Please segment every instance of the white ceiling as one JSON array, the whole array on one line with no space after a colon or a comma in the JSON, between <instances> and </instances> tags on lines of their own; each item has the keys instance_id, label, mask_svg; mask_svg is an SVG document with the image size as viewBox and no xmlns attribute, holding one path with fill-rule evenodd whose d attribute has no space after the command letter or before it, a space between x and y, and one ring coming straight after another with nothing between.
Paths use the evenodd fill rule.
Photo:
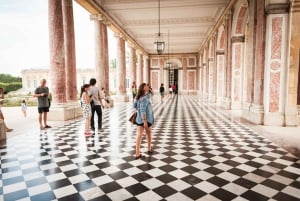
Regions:
<instances>
[{"instance_id":1,"label":"white ceiling","mask_svg":"<svg viewBox=\"0 0 300 201\"><path fill-rule=\"evenodd\" d=\"M224 10L229 0L161 0L160 5L160 15L161 33L163 33L165 43L166 43L165 53L193 53L198 52L200 47ZM158 0L87 0L90 2L101 7L111 17L149 54L156 54L153 43L155 39L155 34L158 33Z\"/></svg>"}]
</instances>

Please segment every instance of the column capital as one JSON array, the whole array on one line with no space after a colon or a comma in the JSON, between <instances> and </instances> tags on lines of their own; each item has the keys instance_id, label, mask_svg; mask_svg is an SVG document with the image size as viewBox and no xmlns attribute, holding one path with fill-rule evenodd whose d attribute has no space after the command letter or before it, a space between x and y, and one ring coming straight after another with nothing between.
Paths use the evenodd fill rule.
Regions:
<instances>
[{"instance_id":1,"label":"column capital","mask_svg":"<svg viewBox=\"0 0 300 201\"><path fill-rule=\"evenodd\" d=\"M225 14L224 19L225 20L227 20L231 18L232 16L232 11L229 11Z\"/></svg>"},{"instance_id":2,"label":"column capital","mask_svg":"<svg viewBox=\"0 0 300 201\"><path fill-rule=\"evenodd\" d=\"M122 40L126 41L126 36L122 33L118 32L120 33L114 33L114 37L124 39Z\"/></svg>"},{"instance_id":3,"label":"column capital","mask_svg":"<svg viewBox=\"0 0 300 201\"><path fill-rule=\"evenodd\" d=\"M110 22L107 18L107 17L102 14L91 14L90 16L90 20L94 21L98 20L96 21L100 21L106 25L109 26L112 24Z\"/></svg>"}]
</instances>

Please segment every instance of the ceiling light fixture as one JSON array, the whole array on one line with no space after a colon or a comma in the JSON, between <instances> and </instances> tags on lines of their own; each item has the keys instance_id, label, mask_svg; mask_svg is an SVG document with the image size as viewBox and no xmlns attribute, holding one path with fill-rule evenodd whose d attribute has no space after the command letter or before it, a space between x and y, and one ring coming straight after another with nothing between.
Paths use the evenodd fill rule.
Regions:
<instances>
[{"instance_id":1,"label":"ceiling light fixture","mask_svg":"<svg viewBox=\"0 0 300 201\"><path fill-rule=\"evenodd\" d=\"M158 33L156 34L156 38L154 43L155 47L156 50L158 55L159 55L163 54L165 46L165 42L163 40L162 33L160 33L160 0L158 0Z\"/></svg>"}]
</instances>

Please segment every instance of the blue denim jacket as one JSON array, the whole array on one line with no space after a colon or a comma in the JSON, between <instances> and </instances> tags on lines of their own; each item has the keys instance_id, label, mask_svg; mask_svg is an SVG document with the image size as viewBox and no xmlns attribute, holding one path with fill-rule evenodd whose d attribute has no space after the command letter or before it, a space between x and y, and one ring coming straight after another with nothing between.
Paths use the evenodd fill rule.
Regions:
<instances>
[{"instance_id":1,"label":"blue denim jacket","mask_svg":"<svg viewBox=\"0 0 300 201\"><path fill-rule=\"evenodd\" d=\"M137 115L136 122L139 124L143 124L142 114L146 114L146 116L147 122L152 124L154 123L154 119L153 110L150 98L151 98L150 95L147 94L139 99L140 100L135 100L134 104L134 108L138 109L137 110Z\"/></svg>"}]
</instances>

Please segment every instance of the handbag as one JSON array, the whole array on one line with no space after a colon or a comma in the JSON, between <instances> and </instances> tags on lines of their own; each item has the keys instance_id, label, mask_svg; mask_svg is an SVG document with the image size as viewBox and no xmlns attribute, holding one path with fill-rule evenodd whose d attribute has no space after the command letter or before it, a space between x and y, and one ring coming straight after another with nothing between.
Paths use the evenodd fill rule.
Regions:
<instances>
[{"instance_id":1,"label":"handbag","mask_svg":"<svg viewBox=\"0 0 300 201\"><path fill-rule=\"evenodd\" d=\"M129 119L129 121L133 124L138 124L136 123L137 111L136 111L134 112L133 112Z\"/></svg>"}]
</instances>

